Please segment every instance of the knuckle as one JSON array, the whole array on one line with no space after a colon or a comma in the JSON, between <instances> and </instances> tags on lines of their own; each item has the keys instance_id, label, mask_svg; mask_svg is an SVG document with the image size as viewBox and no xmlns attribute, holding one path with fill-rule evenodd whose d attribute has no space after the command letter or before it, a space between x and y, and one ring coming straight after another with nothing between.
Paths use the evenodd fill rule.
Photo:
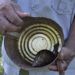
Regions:
<instances>
[{"instance_id":1,"label":"knuckle","mask_svg":"<svg viewBox=\"0 0 75 75\"><path fill-rule=\"evenodd\" d=\"M4 6L4 8L3 6L1 10L5 13L11 11L12 10L12 6L9 4L7 5Z\"/></svg>"},{"instance_id":2,"label":"knuckle","mask_svg":"<svg viewBox=\"0 0 75 75\"><path fill-rule=\"evenodd\" d=\"M19 26L23 24L23 21L19 19L15 18L11 21L14 22L12 23Z\"/></svg>"},{"instance_id":3,"label":"knuckle","mask_svg":"<svg viewBox=\"0 0 75 75\"><path fill-rule=\"evenodd\" d=\"M13 24L14 24L18 21L14 18L11 19L13 20L11 20Z\"/></svg>"},{"instance_id":4,"label":"knuckle","mask_svg":"<svg viewBox=\"0 0 75 75\"><path fill-rule=\"evenodd\" d=\"M19 25L23 25L24 23L21 19L18 24Z\"/></svg>"},{"instance_id":5,"label":"knuckle","mask_svg":"<svg viewBox=\"0 0 75 75\"><path fill-rule=\"evenodd\" d=\"M8 5L6 5L1 9L4 10L9 10L9 9Z\"/></svg>"}]
</instances>

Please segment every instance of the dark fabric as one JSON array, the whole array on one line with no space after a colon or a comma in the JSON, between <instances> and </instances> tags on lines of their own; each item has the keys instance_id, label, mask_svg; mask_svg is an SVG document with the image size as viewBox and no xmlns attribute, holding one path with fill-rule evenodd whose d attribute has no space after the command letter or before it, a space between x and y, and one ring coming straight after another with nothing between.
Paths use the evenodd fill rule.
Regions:
<instances>
[{"instance_id":1,"label":"dark fabric","mask_svg":"<svg viewBox=\"0 0 75 75\"><path fill-rule=\"evenodd\" d=\"M22 69L21 68L20 73L19 75L29 75L28 71Z\"/></svg>"}]
</instances>

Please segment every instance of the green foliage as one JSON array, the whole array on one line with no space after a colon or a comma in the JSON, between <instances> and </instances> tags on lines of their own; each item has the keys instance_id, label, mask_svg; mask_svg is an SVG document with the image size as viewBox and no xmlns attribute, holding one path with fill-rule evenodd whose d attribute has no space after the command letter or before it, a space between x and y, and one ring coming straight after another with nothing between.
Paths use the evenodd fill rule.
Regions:
<instances>
[{"instance_id":1,"label":"green foliage","mask_svg":"<svg viewBox=\"0 0 75 75\"><path fill-rule=\"evenodd\" d=\"M3 68L1 56L1 49L2 39L2 35L0 35L0 75L3 75ZM21 70L20 73L20 75L29 75L27 71Z\"/></svg>"},{"instance_id":2,"label":"green foliage","mask_svg":"<svg viewBox=\"0 0 75 75\"><path fill-rule=\"evenodd\" d=\"M28 71L26 71L22 69L20 71L20 75L29 75Z\"/></svg>"},{"instance_id":3,"label":"green foliage","mask_svg":"<svg viewBox=\"0 0 75 75\"><path fill-rule=\"evenodd\" d=\"M2 35L0 35L0 58L1 56L1 49L2 39Z\"/></svg>"},{"instance_id":4,"label":"green foliage","mask_svg":"<svg viewBox=\"0 0 75 75\"><path fill-rule=\"evenodd\" d=\"M0 57L0 75L2 75L3 71L2 59Z\"/></svg>"},{"instance_id":5,"label":"green foliage","mask_svg":"<svg viewBox=\"0 0 75 75\"><path fill-rule=\"evenodd\" d=\"M0 75L2 75L3 71L2 61L1 56L1 49L2 39L2 35L0 35Z\"/></svg>"}]
</instances>

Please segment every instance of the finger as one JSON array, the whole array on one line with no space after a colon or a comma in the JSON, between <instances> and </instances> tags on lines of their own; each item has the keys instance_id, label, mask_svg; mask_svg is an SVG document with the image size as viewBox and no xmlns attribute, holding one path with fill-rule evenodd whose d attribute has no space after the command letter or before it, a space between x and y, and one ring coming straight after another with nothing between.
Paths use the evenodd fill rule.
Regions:
<instances>
[{"instance_id":1,"label":"finger","mask_svg":"<svg viewBox=\"0 0 75 75\"><path fill-rule=\"evenodd\" d=\"M7 20L13 24L18 26L23 24L23 20L18 16L11 6L9 7L7 7L6 10L3 10L4 15L7 19Z\"/></svg>"},{"instance_id":2,"label":"finger","mask_svg":"<svg viewBox=\"0 0 75 75\"><path fill-rule=\"evenodd\" d=\"M26 16L30 16L30 14L25 12L22 12L20 6L17 4L13 2L11 4L16 13L22 18Z\"/></svg>"},{"instance_id":3,"label":"finger","mask_svg":"<svg viewBox=\"0 0 75 75\"><path fill-rule=\"evenodd\" d=\"M20 29L20 27L17 27L17 26L10 23L2 16L0 16L0 29L2 32L3 33L7 31L11 32L12 31L19 31Z\"/></svg>"},{"instance_id":4,"label":"finger","mask_svg":"<svg viewBox=\"0 0 75 75\"><path fill-rule=\"evenodd\" d=\"M16 3L12 1L11 4L15 11L21 11L21 7Z\"/></svg>"},{"instance_id":5,"label":"finger","mask_svg":"<svg viewBox=\"0 0 75 75\"><path fill-rule=\"evenodd\" d=\"M13 24L9 23L10 24L6 27L6 31L11 32L16 32L20 31L21 27L14 26Z\"/></svg>"},{"instance_id":6,"label":"finger","mask_svg":"<svg viewBox=\"0 0 75 75\"><path fill-rule=\"evenodd\" d=\"M47 68L51 71L58 71L57 66L55 65L51 65Z\"/></svg>"},{"instance_id":7,"label":"finger","mask_svg":"<svg viewBox=\"0 0 75 75\"><path fill-rule=\"evenodd\" d=\"M30 14L25 12L16 11L18 15L22 18L28 16L30 16Z\"/></svg>"},{"instance_id":8,"label":"finger","mask_svg":"<svg viewBox=\"0 0 75 75\"><path fill-rule=\"evenodd\" d=\"M67 63L64 61L63 61L59 64L55 65L51 65L49 66L49 70L55 71L59 71L59 67L60 67L60 71L65 71L67 68Z\"/></svg>"},{"instance_id":9,"label":"finger","mask_svg":"<svg viewBox=\"0 0 75 75\"><path fill-rule=\"evenodd\" d=\"M11 24L13 23L9 23L8 21L4 22L6 23L6 29L5 30L9 32L17 32L22 28L20 26L16 27L18 26Z\"/></svg>"}]
</instances>

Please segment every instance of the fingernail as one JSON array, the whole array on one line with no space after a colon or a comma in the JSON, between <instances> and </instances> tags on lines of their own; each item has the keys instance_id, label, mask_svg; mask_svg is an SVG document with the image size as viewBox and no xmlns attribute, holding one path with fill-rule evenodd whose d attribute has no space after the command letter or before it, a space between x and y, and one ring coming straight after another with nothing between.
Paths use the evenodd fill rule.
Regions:
<instances>
[{"instance_id":1,"label":"fingernail","mask_svg":"<svg viewBox=\"0 0 75 75\"><path fill-rule=\"evenodd\" d=\"M17 14L21 17L30 16L30 14L26 12L23 12L17 11Z\"/></svg>"}]
</instances>

